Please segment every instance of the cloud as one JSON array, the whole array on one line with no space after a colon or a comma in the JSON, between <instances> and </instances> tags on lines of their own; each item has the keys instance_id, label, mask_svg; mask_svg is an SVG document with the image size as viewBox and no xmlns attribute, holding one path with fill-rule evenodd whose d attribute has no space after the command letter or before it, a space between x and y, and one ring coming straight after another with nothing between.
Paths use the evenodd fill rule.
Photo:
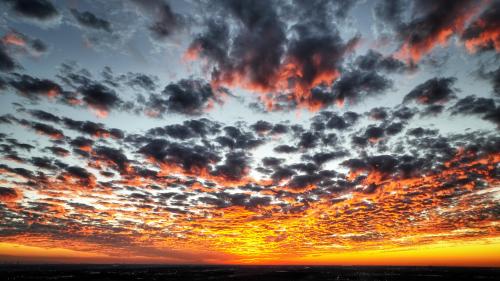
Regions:
<instances>
[{"instance_id":1,"label":"cloud","mask_svg":"<svg viewBox=\"0 0 500 281\"><path fill-rule=\"evenodd\" d=\"M148 135L155 136L168 136L175 139L179 139L183 140L195 138L203 138L209 135L213 135L219 131L219 124L209 120L210 119L202 118L200 119L193 119L184 121L183 124L175 124L169 125L162 127L156 127L148 130Z\"/></svg>"},{"instance_id":2,"label":"cloud","mask_svg":"<svg viewBox=\"0 0 500 281\"><path fill-rule=\"evenodd\" d=\"M20 32L13 30L8 32L1 38L1 42L8 48L12 49L12 53L27 53L33 57L38 57L48 51L48 47L42 40L28 36Z\"/></svg>"},{"instance_id":3,"label":"cloud","mask_svg":"<svg viewBox=\"0 0 500 281\"><path fill-rule=\"evenodd\" d=\"M274 148L274 151L280 153L292 153L297 151L298 149L298 148L288 145L279 145Z\"/></svg>"},{"instance_id":4,"label":"cloud","mask_svg":"<svg viewBox=\"0 0 500 281\"><path fill-rule=\"evenodd\" d=\"M96 183L96 179L94 175L83 168L78 166L70 166L65 169L65 171L61 175L62 178L65 182L74 183L78 184L82 189L86 189L95 187Z\"/></svg>"},{"instance_id":5,"label":"cloud","mask_svg":"<svg viewBox=\"0 0 500 281\"><path fill-rule=\"evenodd\" d=\"M198 115L202 114L204 110L211 108L215 102L220 102L215 92L212 89L211 85L201 80L187 79L182 79L176 83L172 83L166 86L160 94L151 94L145 105L147 113L152 116L161 116L166 113L176 113L188 115Z\"/></svg>"},{"instance_id":6,"label":"cloud","mask_svg":"<svg viewBox=\"0 0 500 281\"><path fill-rule=\"evenodd\" d=\"M139 73L128 73L127 76L128 80L127 84L130 86L134 87L138 87L148 91L152 91L156 90L158 86L156 83L158 79L157 77L151 76L145 74Z\"/></svg>"},{"instance_id":7,"label":"cloud","mask_svg":"<svg viewBox=\"0 0 500 281\"><path fill-rule=\"evenodd\" d=\"M145 12L146 14L154 19L153 23L149 27L150 32L155 39L161 40L169 37L176 32L186 27L187 21L183 16L179 14L174 12L169 4L164 1L160 0L130 0Z\"/></svg>"},{"instance_id":8,"label":"cloud","mask_svg":"<svg viewBox=\"0 0 500 281\"><path fill-rule=\"evenodd\" d=\"M49 147L46 147L45 150L49 151L55 155L62 157L65 157L69 155L70 153L71 152L66 149L58 146L53 146Z\"/></svg>"},{"instance_id":9,"label":"cloud","mask_svg":"<svg viewBox=\"0 0 500 281\"><path fill-rule=\"evenodd\" d=\"M47 0L6 0L5 2L9 5L12 11L13 11L18 15L25 18L32 19L43 22L51 20L57 17L59 13L55 6L51 2Z\"/></svg>"},{"instance_id":10,"label":"cloud","mask_svg":"<svg viewBox=\"0 0 500 281\"><path fill-rule=\"evenodd\" d=\"M327 1L321 0L312 2L305 0L292 0L293 6L288 8L295 12L300 13L303 18L310 18L315 17L319 18L323 21L328 18L332 18L336 20L345 20L349 12L360 2L356 0L352 1L346 0L331 1Z\"/></svg>"},{"instance_id":11,"label":"cloud","mask_svg":"<svg viewBox=\"0 0 500 281\"><path fill-rule=\"evenodd\" d=\"M146 256L164 261L165 249L175 254L179 248L191 252L175 261L217 263L206 256L206 252L223 253L228 260L237 262L286 260L288 253L322 255L333 247L346 252L436 243L452 243L491 238L495 235L500 140L494 126L500 124L496 97L460 96L456 86L469 82L460 70L457 77L436 77L412 72L417 62L389 54L388 46L371 45L371 36L362 39L353 31L360 22L349 15L367 14L360 9L386 3L385 16L397 35L403 26L419 27L418 21L432 22L427 15L447 12L434 10L442 2L417 1L414 9L388 5L396 1L364 3L351 14L355 1L230 1L174 3L171 10L163 10L165 1L148 0L135 2L145 15L137 20L152 27L155 36L170 38L181 28L171 22L176 10L192 12L194 21L209 24L191 29L192 37L165 44L182 52L189 44L185 59L196 60L177 72L186 75L177 80L141 72L142 67L118 73L106 66L96 72L69 62L60 65L56 77L35 77L48 57L34 62L35 67L1 76L11 106L8 113L0 116L0 157L5 163L0 164L0 220L2 241L46 248L57 246L54 241L65 241L64 248L110 256ZM291 111L235 118L244 104L229 108L230 114L203 114L227 96L247 91L256 92L255 98L270 110L298 110L296 119ZM126 16L138 14L124 3L87 8L93 11L113 10L109 33L102 27L88 33L113 39L130 22ZM30 46L30 40L16 33L1 40L8 55L16 59L22 45ZM113 117L95 123L85 118L85 107L102 113L120 111ZM479 70L480 81L496 89L496 68L486 70L486 65ZM378 96L398 85L393 94L405 102L392 106ZM446 127L446 117L459 124L485 120L479 127L462 130L457 126ZM201 80L184 72L202 66L194 71L209 74ZM99 25L99 18L85 17L81 7L74 16L80 16ZM418 49L422 58L440 44L439 40L429 49ZM408 36L394 36L401 48ZM327 108L345 101L350 108ZM139 41L149 34L131 33ZM362 54L354 52L358 43L363 43ZM162 43L145 41L140 48ZM432 39L435 31L421 31ZM450 12L456 16L460 9L451 7ZM439 30L449 25L445 23L435 25ZM494 54L480 54L481 61ZM158 119L142 118L145 113Z\"/></svg>"},{"instance_id":12,"label":"cloud","mask_svg":"<svg viewBox=\"0 0 500 281\"><path fill-rule=\"evenodd\" d=\"M31 125L30 125L32 129L41 134L44 135L48 136L54 139L60 139L64 138L64 135L62 131L44 123L32 122Z\"/></svg>"},{"instance_id":13,"label":"cloud","mask_svg":"<svg viewBox=\"0 0 500 281\"><path fill-rule=\"evenodd\" d=\"M423 83L418 85L404 97L404 103L414 100L421 104L428 105L439 103L444 103L451 99L456 97L455 94L456 90L452 87L457 79L453 77L449 77L445 78L434 78L430 79Z\"/></svg>"},{"instance_id":14,"label":"cloud","mask_svg":"<svg viewBox=\"0 0 500 281\"><path fill-rule=\"evenodd\" d=\"M14 74L12 79L8 80L9 85L15 89L21 95L34 100L38 100L40 96L48 97L49 98L53 98L57 96L62 92L62 88L56 83L51 80L47 79L41 79L25 74Z\"/></svg>"},{"instance_id":15,"label":"cloud","mask_svg":"<svg viewBox=\"0 0 500 281\"><path fill-rule=\"evenodd\" d=\"M30 159L30 163L34 166L42 169L51 170L55 170L59 168L57 166L53 164L54 160L47 157L33 157Z\"/></svg>"},{"instance_id":16,"label":"cloud","mask_svg":"<svg viewBox=\"0 0 500 281\"><path fill-rule=\"evenodd\" d=\"M92 150L94 157L99 161L107 164L114 168L122 173L130 172L130 162L123 152L119 150L109 147L103 146L99 146Z\"/></svg>"},{"instance_id":17,"label":"cloud","mask_svg":"<svg viewBox=\"0 0 500 281\"><path fill-rule=\"evenodd\" d=\"M402 61L397 59L392 56L384 56L380 53L371 49L364 55L358 56L355 61L355 64L359 69L367 71L383 71L389 73L401 73L412 70L417 66L408 66Z\"/></svg>"},{"instance_id":18,"label":"cloud","mask_svg":"<svg viewBox=\"0 0 500 281\"><path fill-rule=\"evenodd\" d=\"M40 120L44 121L48 121L52 122L57 123L61 121L61 118L51 113L41 110L32 110L28 113L30 113L30 115Z\"/></svg>"},{"instance_id":19,"label":"cloud","mask_svg":"<svg viewBox=\"0 0 500 281\"><path fill-rule=\"evenodd\" d=\"M215 7L215 15L207 20L207 29L193 40L186 54L187 59L204 59L213 69L211 75L212 83L218 86L241 87L261 94L259 99L270 109L281 109L280 101L285 101L285 106L300 107L316 109L326 106L321 99L315 99L311 91L314 87L332 84L340 74L340 68L344 56L352 51L360 38L355 37L346 42L342 40L336 27L329 19L330 13L312 18L307 11L301 11L300 5L292 5L288 15L296 15L301 19L287 30L286 23L287 17L281 14L277 3L264 1L256 3L249 1L224 1ZM237 24L232 33L229 29L227 15Z\"/></svg>"},{"instance_id":20,"label":"cloud","mask_svg":"<svg viewBox=\"0 0 500 281\"><path fill-rule=\"evenodd\" d=\"M106 86L102 84L96 83L81 86L78 91L83 96L83 100L90 108L94 110L97 116L102 117L106 117L111 109L116 108L122 104L122 100L118 97L115 91Z\"/></svg>"},{"instance_id":21,"label":"cloud","mask_svg":"<svg viewBox=\"0 0 500 281\"><path fill-rule=\"evenodd\" d=\"M5 72L10 72L16 69L20 69L22 68L17 62L14 58L15 55L23 55L27 53L31 56L36 58L43 54L47 52L48 48L46 44L39 39L35 39L16 31L9 31L1 38L0 43L0 71Z\"/></svg>"},{"instance_id":22,"label":"cloud","mask_svg":"<svg viewBox=\"0 0 500 281\"><path fill-rule=\"evenodd\" d=\"M406 1L402 0L381 0L377 2L377 3L374 9L374 13L376 18L389 25L390 26L396 26L402 23L402 16L405 9L405 5L407 5Z\"/></svg>"},{"instance_id":23,"label":"cloud","mask_svg":"<svg viewBox=\"0 0 500 281\"><path fill-rule=\"evenodd\" d=\"M478 51L494 50L498 53L500 50L500 2L496 1L491 1L491 5L485 8L483 12L465 29L461 36L461 40L464 41L465 46L469 52L474 53Z\"/></svg>"},{"instance_id":24,"label":"cloud","mask_svg":"<svg viewBox=\"0 0 500 281\"><path fill-rule=\"evenodd\" d=\"M9 202L16 201L22 196L16 189L12 188L4 187L0 187L0 202Z\"/></svg>"},{"instance_id":25,"label":"cloud","mask_svg":"<svg viewBox=\"0 0 500 281\"><path fill-rule=\"evenodd\" d=\"M480 78L488 80L492 85L493 89L493 93L498 96L500 96L500 67L499 67L495 70L489 71L485 71L482 69L479 70L479 76Z\"/></svg>"},{"instance_id":26,"label":"cloud","mask_svg":"<svg viewBox=\"0 0 500 281\"><path fill-rule=\"evenodd\" d=\"M62 120L63 124L68 128L93 137L100 138L105 138L112 137L118 139L124 138L124 132L118 129L114 128L109 129L105 127L105 125L101 123L97 123L89 121L81 121L75 120L65 117Z\"/></svg>"},{"instance_id":27,"label":"cloud","mask_svg":"<svg viewBox=\"0 0 500 281\"><path fill-rule=\"evenodd\" d=\"M112 32L111 24L109 21L99 18L95 15L89 11L81 12L75 9L70 9L71 14L73 15L80 25L88 28L95 29L100 29L107 32Z\"/></svg>"},{"instance_id":28,"label":"cloud","mask_svg":"<svg viewBox=\"0 0 500 281\"><path fill-rule=\"evenodd\" d=\"M93 140L82 137L77 137L70 141L70 145L77 149L84 150L82 151L90 152L94 143L94 141Z\"/></svg>"},{"instance_id":29,"label":"cloud","mask_svg":"<svg viewBox=\"0 0 500 281\"><path fill-rule=\"evenodd\" d=\"M152 141L140 149L139 151L147 157L151 157L161 164L162 163L169 165L174 165L182 168L185 172L192 173L196 173L202 171L207 171L209 165L219 161L220 157L205 147L196 145L192 146L189 146L177 143L170 143L166 141L157 139Z\"/></svg>"},{"instance_id":30,"label":"cloud","mask_svg":"<svg viewBox=\"0 0 500 281\"><path fill-rule=\"evenodd\" d=\"M248 156L241 152L232 152L225 156L224 164L216 166L214 170L213 175L217 176L221 176L229 180L239 180L248 174L249 170L250 170L249 165L250 160Z\"/></svg>"},{"instance_id":31,"label":"cloud","mask_svg":"<svg viewBox=\"0 0 500 281\"><path fill-rule=\"evenodd\" d=\"M435 3L431 1L420 1L412 3L412 7L410 17L406 20L404 14L409 3L405 1L390 1L381 1L375 9L375 15L394 31L400 46L395 55L398 58L404 59L411 63L416 63L438 46L446 46L450 38L454 35L460 35L466 27L466 23L480 10L482 1L476 0L448 0Z\"/></svg>"},{"instance_id":32,"label":"cloud","mask_svg":"<svg viewBox=\"0 0 500 281\"><path fill-rule=\"evenodd\" d=\"M494 100L489 98L478 97L471 95L458 100L450 109L452 115L476 115L481 116L482 119L490 121L494 123L500 127L500 107L496 106Z\"/></svg>"},{"instance_id":33,"label":"cloud","mask_svg":"<svg viewBox=\"0 0 500 281\"><path fill-rule=\"evenodd\" d=\"M8 54L4 44L0 44L0 71L5 72L9 72L14 70L18 65L14 59Z\"/></svg>"},{"instance_id":34,"label":"cloud","mask_svg":"<svg viewBox=\"0 0 500 281\"><path fill-rule=\"evenodd\" d=\"M334 83L332 91L334 95L333 98L337 103L342 105L346 100L351 103L355 103L360 100L362 100L366 97L382 93L392 87L392 81L391 81L375 72L371 71L365 71L353 70L342 75L341 79Z\"/></svg>"},{"instance_id":35,"label":"cloud","mask_svg":"<svg viewBox=\"0 0 500 281\"><path fill-rule=\"evenodd\" d=\"M93 251L131 251L135 246L143 250L144 243L153 248L160 248L150 234L164 241L191 244L209 231L217 234L204 246L211 249L233 238L225 234L228 228L240 237L276 237L284 221L291 222L286 228L287 242L302 246L297 239L306 235L318 243L325 238L311 235L321 229L326 232L330 243L348 243L357 249L372 245L386 245L379 238L400 241L405 238L400 233L382 229L373 239L352 233L364 233L375 224L394 223L413 229L406 220L383 219L411 215L418 225L450 233L462 227L460 223L449 223L466 214L469 220L487 224L493 221L486 214L492 211L488 204L478 204L474 213L468 213L470 205L466 200L490 202L499 140L493 132L475 131L469 133L441 135L439 131L421 127L409 127L405 134L389 133L389 128L394 125L394 131L401 132L415 114L414 109L399 105L393 108L378 107L365 113L322 111L306 122L273 123L270 119L252 123L212 121L206 118L190 119L154 128L122 132L120 139L86 138L90 135L108 134L112 131L103 124L75 120L38 110L24 110L17 113L56 124L85 135L57 140L58 146L36 149L37 155L24 156L27 150L0 135L1 156L17 155L29 169L15 168L2 164L0 168L6 184L30 190L29 203L22 200L4 205L2 210L10 219L6 222L12 231L3 235L9 240L32 235L44 237L49 245L56 239L75 239L75 246L92 242ZM348 141L353 135L364 139L383 138L368 147L350 147ZM458 202L453 212L442 207L451 197ZM418 216L425 210L442 210L438 217ZM274 147L283 147L289 154L282 158L275 157ZM346 125L339 127L326 125L335 115ZM490 101L475 109L471 113L494 109ZM176 223L166 226L155 222L166 218ZM266 155L251 150L257 145L262 145ZM113 219L125 214L130 220ZM87 153L85 157L78 156L77 149ZM69 153L67 146L73 149L73 155L62 158ZM301 220L318 222L309 226ZM272 132L275 128L280 134L278 139ZM17 118L27 125L34 122ZM386 147L389 136L393 145ZM147 237L137 230L147 231ZM362 218L363 224L353 223ZM470 100L463 104L477 104ZM152 222L144 225L144 219ZM248 224L256 227L240 227Z\"/></svg>"}]
</instances>

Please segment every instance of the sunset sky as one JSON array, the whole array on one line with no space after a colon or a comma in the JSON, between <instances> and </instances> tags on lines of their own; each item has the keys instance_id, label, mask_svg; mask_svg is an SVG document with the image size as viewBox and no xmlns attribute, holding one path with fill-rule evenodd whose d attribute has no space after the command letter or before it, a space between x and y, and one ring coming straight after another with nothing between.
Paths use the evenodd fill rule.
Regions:
<instances>
[{"instance_id":1,"label":"sunset sky","mask_svg":"<svg viewBox=\"0 0 500 281\"><path fill-rule=\"evenodd\" d=\"M118 0L0 0L0 262L220 264L291 264L500 266L500 0L336 0Z\"/></svg>"}]
</instances>

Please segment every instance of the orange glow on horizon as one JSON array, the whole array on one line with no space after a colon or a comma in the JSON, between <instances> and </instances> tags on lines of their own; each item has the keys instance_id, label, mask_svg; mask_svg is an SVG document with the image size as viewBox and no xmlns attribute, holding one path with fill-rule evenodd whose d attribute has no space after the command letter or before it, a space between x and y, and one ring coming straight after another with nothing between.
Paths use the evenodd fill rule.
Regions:
<instances>
[{"instance_id":1,"label":"orange glow on horizon","mask_svg":"<svg viewBox=\"0 0 500 281\"><path fill-rule=\"evenodd\" d=\"M205 259L201 256L199 264L271 265L329 265L352 266L358 265L365 266L381 266L385 265L398 266L455 266L478 267L500 267L500 242L498 238L462 243L439 243L419 246L361 251L338 251L333 249L328 253L319 254L311 253L302 257L284 256L279 259L258 258L260 259L228 257L229 259ZM166 257L153 258L145 256L122 256L110 255L102 253L68 249L64 247L39 247L6 242L0 242L0 260L4 262L12 262L28 260L45 261L52 261L66 263L148 263L171 264L182 263L182 260L177 260Z\"/></svg>"}]
</instances>

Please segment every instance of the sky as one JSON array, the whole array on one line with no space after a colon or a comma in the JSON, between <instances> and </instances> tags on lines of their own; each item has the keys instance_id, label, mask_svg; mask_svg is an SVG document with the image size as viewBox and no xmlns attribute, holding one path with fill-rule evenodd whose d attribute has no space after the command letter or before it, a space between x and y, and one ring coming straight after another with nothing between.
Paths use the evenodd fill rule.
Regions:
<instances>
[{"instance_id":1,"label":"sky","mask_svg":"<svg viewBox=\"0 0 500 281\"><path fill-rule=\"evenodd\" d=\"M436 265L463 266L500 266L500 10L499 0L355 0L253 0L154 0L94 1L1 0L0 8L0 262L223 264Z\"/></svg>"}]
</instances>

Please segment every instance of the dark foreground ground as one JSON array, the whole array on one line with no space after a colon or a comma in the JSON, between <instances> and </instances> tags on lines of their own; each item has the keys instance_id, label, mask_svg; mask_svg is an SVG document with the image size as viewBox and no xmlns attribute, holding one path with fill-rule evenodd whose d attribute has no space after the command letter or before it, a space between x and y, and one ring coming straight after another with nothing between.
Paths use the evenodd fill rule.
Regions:
<instances>
[{"instance_id":1,"label":"dark foreground ground","mask_svg":"<svg viewBox=\"0 0 500 281\"><path fill-rule=\"evenodd\" d=\"M177 280L237 280L241 281L250 280L267 281L294 280L424 280L500 280L500 268L457 268L435 267L359 267L355 266L343 267L307 266L168 266L143 265L0 265L0 280L83 280L87 281L98 280Z\"/></svg>"}]
</instances>

